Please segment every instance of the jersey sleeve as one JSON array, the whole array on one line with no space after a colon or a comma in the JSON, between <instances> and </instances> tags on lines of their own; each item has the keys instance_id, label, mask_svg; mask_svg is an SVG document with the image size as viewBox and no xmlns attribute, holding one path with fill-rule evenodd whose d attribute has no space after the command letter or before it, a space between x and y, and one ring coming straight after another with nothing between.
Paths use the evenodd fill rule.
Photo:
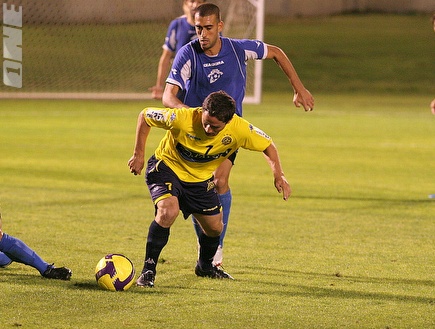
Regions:
<instances>
[{"instance_id":1,"label":"jersey sleeve","mask_svg":"<svg viewBox=\"0 0 435 329\"><path fill-rule=\"evenodd\" d=\"M244 50L245 54L245 61L250 60L261 60L266 58L267 56L267 45L263 42L259 40L243 39L232 39L233 42L235 42Z\"/></svg>"},{"instance_id":2,"label":"jersey sleeve","mask_svg":"<svg viewBox=\"0 0 435 329\"><path fill-rule=\"evenodd\" d=\"M176 124L184 119L183 113L185 113L179 109L159 108L154 108L150 107L143 110L144 118L145 121L149 126L154 127L162 128L168 130L173 129L178 125Z\"/></svg>"},{"instance_id":3,"label":"jersey sleeve","mask_svg":"<svg viewBox=\"0 0 435 329\"><path fill-rule=\"evenodd\" d=\"M177 33L177 28L178 26L177 19L173 19L169 25L165 39L165 41L162 47L165 49L175 53L176 49L177 41L176 37Z\"/></svg>"},{"instance_id":4,"label":"jersey sleeve","mask_svg":"<svg viewBox=\"0 0 435 329\"><path fill-rule=\"evenodd\" d=\"M246 149L253 151L258 151L262 152L273 142L271 137L264 132L260 129L255 126L244 119L236 116L233 120L235 119L239 121L236 125L236 129L240 134L241 141L240 142L240 147Z\"/></svg>"},{"instance_id":5,"label":"jersey sleeve","mask_svg":"<svg viewBox=\"0 0 435 329\"><path fill-rule=\"evenodd\" d=\"M180 48L180 49L176 54L168 77L166 82L171 84L176 85L182 90L186 90L186 85L192 75L192 70L195 62L195 58L193 54L192 43L189 43Z\"/></svg>"}]
</instances>

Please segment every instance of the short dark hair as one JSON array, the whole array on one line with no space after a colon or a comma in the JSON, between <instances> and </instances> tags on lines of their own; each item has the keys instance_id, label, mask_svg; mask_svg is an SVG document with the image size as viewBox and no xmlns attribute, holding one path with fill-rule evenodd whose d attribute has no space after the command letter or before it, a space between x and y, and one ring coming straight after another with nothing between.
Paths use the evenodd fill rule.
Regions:
<instances>
[{"instance_id":1,"label":"short dark hair","mask_svg":"<svg viewBox=\"0 0 435 329\"><path fill-rule=\"evenodd\" d=\"M220 9L217 5L210 3L203 3L195 9L194 14L194 15L198 14L200 17L213 16L213 15L217 17L219 22L222 20L221 15Z\"/></svg>"},{"instance_id":2,"label":"short dark hair","mask_svg":"<svg viewBox=\"0 0 435 329\"><path fill-rule=\"evenodd\" d=\"M222 122L227 123L233 118L236 109L236 105L234 99L224 91L220 91L214 92L208 95L204 101L202 107L203 111L207 111L211 117L215 117Z\"/></svg>"}]
</instances>

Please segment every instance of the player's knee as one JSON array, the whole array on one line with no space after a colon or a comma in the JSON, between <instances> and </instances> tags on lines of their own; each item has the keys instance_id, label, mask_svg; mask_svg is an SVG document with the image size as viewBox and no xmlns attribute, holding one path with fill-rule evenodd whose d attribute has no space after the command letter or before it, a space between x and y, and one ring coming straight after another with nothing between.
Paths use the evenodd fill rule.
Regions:
<instances>
[{"instance_id":1,"label":"player's knee","mask_svg":"<svg viewBox=\"0 0 435 329\"><path fill-rule=\"evenodd\" d=\"M208 227L204 230L206 235L210 237L215 237L220 236L223 230L223 224L221 221L217 223Z\"/></svg>"},{"instance_id":2,"label":"player's knee","mask_svg":"<svg viewBox=\"0 0 435 329\"><path fill-rule=\"evenodd\" d=\"M219 194L222 194L226 192L229 188L229 183L227 178L223 177L215 177L214 182L216 188Z\"/></svg>"},{"instance_id":3,"label":"player's knee","mask_svg":"<svg viewBox=\"0 0 435 329\"><path fill-rule=\"evenodd\" d=\"M178 215L178 211L176 212L171 209L167 209L165 210L159 211L156 217L157 220L159 224L162 223L164 227L168 227L167 226L172 224L175 220Z\"/></svg>"},{"instance_id":4,"label":"player's knee","mask_svg":"<svg viewBox=\"0 0 435 329\"><path fill-rule=\"evenodd\" d=\"M205 232L207 236L212 237L216 237L220 236L221 232L222 234L223 225L220 229L216 228L210 229Z\"/></svg>"},{"instance_id":5,"label":"player's knee","mask_svg":"<svg viewBox=\"0 0 435 329\"><path fill-rule=\"evenodd\" d=\"M155 220L163 227L168 227L172 225L178 215L180 210L177 197L170 197L160 200L157 204L157 212Z\"/></svg>"},{"instance_id":6,"label":"player's knee","mask_svg":"<svg viewBox=\"0 0 435 329\"><path fill-rule=\"evenodd\" d=\"M177 217L179 213L179 209L177 208L158 208L157 214L155 219L158 224L163 227L170 227L173 223Z\"/></svg>"}]
</instances>

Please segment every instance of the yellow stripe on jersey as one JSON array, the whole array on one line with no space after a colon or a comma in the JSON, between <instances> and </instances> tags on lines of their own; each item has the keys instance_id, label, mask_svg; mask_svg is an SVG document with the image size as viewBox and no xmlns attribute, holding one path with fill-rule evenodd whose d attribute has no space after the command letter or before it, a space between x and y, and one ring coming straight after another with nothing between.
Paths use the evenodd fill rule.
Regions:
<instances>
[{"instance_id":1,"label":"yellow stripe on jersey","mask_svg":"<svg viewBox=\"0 0 435 329\"><path fill-rule=\"evenodd\" d=\"M163 160L177 175L183 182L198 182L208 180L217 168L225 159L239 148L262 152L272 143L272 139L265 133L237 115L215 136L207 136L202 125L202 108L179 109L159 108L145 108L144 113L145 121L149 126L162 128L168 130L155 151L155 157L159 160Z\"/></svg>"}]
</instances>

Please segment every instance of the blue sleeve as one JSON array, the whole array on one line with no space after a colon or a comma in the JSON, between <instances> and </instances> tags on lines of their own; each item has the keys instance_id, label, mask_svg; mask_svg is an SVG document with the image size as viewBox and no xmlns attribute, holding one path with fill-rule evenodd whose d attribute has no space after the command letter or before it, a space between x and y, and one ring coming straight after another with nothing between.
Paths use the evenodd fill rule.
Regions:
<instances>
[{"instance_id":1,"label":"blue sleeve","mask_svg":"<svg viewBox=\"0 0 435 329\"><path fill-rule=\"evenodd\" d=\"M244 39L232 39L232 42L236 43L239 47L243 49L245 53L245 60L258 59L265 59L267 56L267 45L263 42L258 40Z\"/></svg>"},{"instance_id":2,"label":"blue sleeve","mask_svg":"<svg viewBox=\"0 0 435 329\"><path fill-rule=\"evenodd\" d=\"M177 42L176 38L177 32L178 22L177 24L177 19L174 19L170 24L168 28L163 47L164 48L170 51L175 52L176 50L176 46Z\"/></svg>"},{"instance_id":3,"label":"blue sleeve","mask_svg":"<svg viewBox=\"0 0 435 329\"><path fill-rule=\"evenodd\" d=\"M173 62L172 67L166 82L176 85L182 90L186 90L186 83L191 77L192 68L194 68L195 63L195 58L192 54L192 47L190 42L181 48L176 54Z\"/></svg>"}]
</instances>

